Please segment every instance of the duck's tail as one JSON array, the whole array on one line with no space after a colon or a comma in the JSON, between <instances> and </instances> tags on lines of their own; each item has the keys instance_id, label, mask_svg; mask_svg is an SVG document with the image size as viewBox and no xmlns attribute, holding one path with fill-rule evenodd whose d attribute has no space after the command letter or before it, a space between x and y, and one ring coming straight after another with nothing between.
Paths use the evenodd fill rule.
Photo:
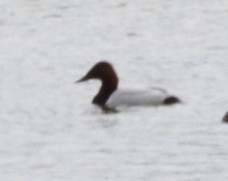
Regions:
<instances>
[{"instance_id":1,"label":"duck's tail","mask_svg":"<svg viewBox=\"0 0 228 181\"><path fill-rule=\"evenodd\" d=\"M169 96L171 97L167 97L164 101L163 104L168 105L177 104L175 103L180 103L181 102L180 99L174 96Z\"/></svg>"}]
</instances>

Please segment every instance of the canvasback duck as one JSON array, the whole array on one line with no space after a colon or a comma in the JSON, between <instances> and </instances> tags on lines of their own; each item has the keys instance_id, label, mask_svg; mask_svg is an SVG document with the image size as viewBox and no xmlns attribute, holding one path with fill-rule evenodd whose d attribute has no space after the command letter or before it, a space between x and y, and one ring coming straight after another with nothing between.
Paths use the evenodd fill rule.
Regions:
<instances>
[{"instance_id":1,"label":"canvasback duck","mask_svg":"<svg viewBox=\"0 0 228 181\"><path fill-rule=\"evenodd\" d=\"M110 63L105 61L101 61L93 66L86 75L77 81L75 82L82 82L91 79L97 79L101 80L102 84L98 93L93 99L92 103L97 105L103 108L108 107L114 108L121 105L127 105L131 106L136 105L149 105L153 106L164 105L171 105L180 102L179 98L169 94L164 90L160 88L153 87L149 87L145 89L144 88L130 89L132 90L122 89L118 88L118 78L116 73L114 69Z\"/></svg>"},{"instance_id":2,"label":"canvasback duck","mask_svg":"<svg viewBox=\"0 0 228 181\"><path fill-rule=\"evenodd\" d=\"M224 115L223 120L223 122L228 123L228 112Z\"/></svg>"}]
</instances>

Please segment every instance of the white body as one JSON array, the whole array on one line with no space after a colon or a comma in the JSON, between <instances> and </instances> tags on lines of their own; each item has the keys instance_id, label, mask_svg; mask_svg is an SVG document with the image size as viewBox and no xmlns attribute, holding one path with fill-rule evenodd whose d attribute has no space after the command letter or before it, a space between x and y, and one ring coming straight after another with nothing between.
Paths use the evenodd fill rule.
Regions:
<instances>
[{"instance_id":1,"label":"white body","mask_svg":"<svg viewBox=\"0 0 228 181\"><path fill-rule=\"evenodd\" d=\"M145 88L127 89L118 89L111 95L106 104L109 106L114 107L123 105L132 106L138 105L141 106L157 106L163 104L164 100L173 95L168 94L164 89L153 87L149 87Z\"/></svg>"}]
</instances>

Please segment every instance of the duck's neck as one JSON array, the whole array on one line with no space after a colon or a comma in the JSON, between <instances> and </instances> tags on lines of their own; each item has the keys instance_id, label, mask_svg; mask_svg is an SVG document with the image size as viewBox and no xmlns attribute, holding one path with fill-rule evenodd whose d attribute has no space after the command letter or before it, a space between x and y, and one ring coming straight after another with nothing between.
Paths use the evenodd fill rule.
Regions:
<instances>
[{"instance_id":1,"label":"duck's neck","mask_svg":"<svg viewBox=\"0 0 228 181\"><path fill-rule=\"evenodd\" d=\"M100 89L97 95L94 97L93 102L93 103L98 105L101 106L105 105L105 104L111 95L117 88L118 84L118 79L116 75L115 77L104 79L102 80L102 84Z\"/></svg>"}]
</instances>

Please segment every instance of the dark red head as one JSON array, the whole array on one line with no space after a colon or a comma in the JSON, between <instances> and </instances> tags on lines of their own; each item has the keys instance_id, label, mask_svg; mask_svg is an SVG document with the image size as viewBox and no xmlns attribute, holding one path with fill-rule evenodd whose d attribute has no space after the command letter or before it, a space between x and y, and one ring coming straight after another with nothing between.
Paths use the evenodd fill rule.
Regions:
<instances>
[{"instance_id":1,"label":"dark red head","mask_svg":"<svg viewBox=\"0 0 228 181\"><path fill-rule=\"evenodd\" d=\"M101 62L100 62L95 65L90 69L86 75L77 81L78 82L87 81L85 80L94 79L99 79L103 81L113 80L113 79L117 78L117 76L111 64L107 62L103 61Z\"/></svg>"},{"instance_id":2,"label":"dark red head","mask_svg":"<svg viewBox=\"0 0 228 181\"><path fill-rule=\"evenodd\" d=\"M102 61L93 66L86 75L77 81L78 82L82 82L91 79L99 79L102 81L102 85L98 93L94 98L92 102L97 105L101 106L105 105L106 102L112 93L117 89L118 83L118 78L111 64L107 62L103 61Z\"/></svg>"}]
</instances>

